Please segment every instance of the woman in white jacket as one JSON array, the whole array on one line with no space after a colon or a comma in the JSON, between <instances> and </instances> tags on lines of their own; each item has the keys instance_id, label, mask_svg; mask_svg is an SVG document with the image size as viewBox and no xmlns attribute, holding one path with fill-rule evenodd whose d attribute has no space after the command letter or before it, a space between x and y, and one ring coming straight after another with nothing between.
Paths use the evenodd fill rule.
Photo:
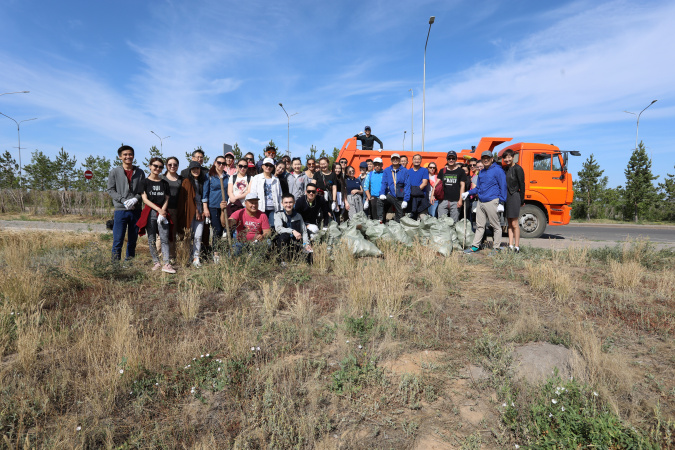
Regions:
<instances>
[{"instance_id":1,"label":"woman in white jacket","mask_svg":"<svg viewBox=\"0 0 675 450\"><path fill-rule=\"evenodd\" d=\"M274 161L270 158L264 158L262 166L263 172L253 177L250 182L250 193L257 193L259 200L259 210L267 215L271 229L274 227L274 213L283 210L282 203L282 192L279 180L274 174L275 166Z\"/></svg>"}]
</instances>

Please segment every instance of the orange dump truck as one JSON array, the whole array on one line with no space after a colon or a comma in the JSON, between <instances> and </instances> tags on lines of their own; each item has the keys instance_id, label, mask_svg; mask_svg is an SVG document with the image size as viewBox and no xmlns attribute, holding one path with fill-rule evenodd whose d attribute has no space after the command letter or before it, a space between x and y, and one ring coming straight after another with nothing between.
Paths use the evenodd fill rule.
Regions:
<instances>
[{"instance_id":1,"label":"orange dump truck","mask_svg":"<svg viewBox=\"0 0 675 450\"><path fill-rule=\"evenodd\" d=\"M555 226L569 224L573 194L572 176L567 171L568 154L579 155L576 151L561 151L557 146L537 143L516 143L499 150L495 161L501 164L501 156L506 149L511 149L516 153L515 160L524 170L526 187L525 198L525 205L521 210L520 224L522 237L531 238L540 237L544 232L547 224ZM378 157L382 158L385 168L390 164L390 155L394 153L408 156L410 162L416 152L392 150L362 150L357 147L357 138L349 138L342 146L338 159L346 158L349 164L357 169L361 162ZM457 152L459 161L475 158L479 160L482 152L488 150L494 153L497 146L512 140L512 138L490 137L483 137L477 146ZM446 166L446 153L438 152L422 152L422 166L434 161L439 168Z\"/></svg>"}]
</instances>

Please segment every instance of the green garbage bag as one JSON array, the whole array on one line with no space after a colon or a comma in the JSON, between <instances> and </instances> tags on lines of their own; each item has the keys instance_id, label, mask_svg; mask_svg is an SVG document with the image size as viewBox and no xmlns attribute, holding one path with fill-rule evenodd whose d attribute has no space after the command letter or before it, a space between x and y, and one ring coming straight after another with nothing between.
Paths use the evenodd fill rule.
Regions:
<instances>
[{"instance_id":1,"label":"green garbage bag","mask_svg":"<svg viewBox=\"0 0 675 450\"><path fill-rule=\"evenodd\" d=\"M427 215L425 215L420 218L420 223L419 225L420 229L429 230L434 224L438 223L438 219L434 217Z\"/></svg>"},{"instance_id":2,"label":"green garbage bag","mask_svg":"<svg viewBox=\"0 0 675 450\"><path fill-rule=\"evenodd\" d=\"M448 216L444 216L440 218L439 217L438 221L445 224L449 226L454 226L455 224L454 220L450 217Z\"/></svg>"},{"instance_id":3,"label":"green garbage bag","mask_svg":"<svg viewBox=\"0 0 675 450\"><path fill-rule=\"evenodd\" d=\"M342 235L342 231L339 228L336 222L331 222L328 227L326 233L326 237L328 245L332 245L339 241Z\"/></svg>"},{"instance_id":4,"label":"green garbage bag","mask_svg":"<svg viewBox=\"0 0 675 450\"><path fill-rule=\"evenodd\" d=\"M392 233L386 225L378 223L378 224L366 228L365 236L368 240L373 241L382 240L386 241L390 241L394 240Z\"/></svg>"},{"instance_id":5,"label":"green garbage bag","mask_svg":"<svg viewBox=\"0 0 675 450\"><path fill-rule=\"evenodd\" d=\"M461 247L464 243L465 227L466 225L466 244L464 248L470 247L474 239L474 232L472 231L471 222L466 220L467 219L462 219L455 224L455 230L458 242Z\"/></svg>"},{"instance_id":6,"label":"green garbage bag","mask_svg":"<svg viewBox=\"0 0 675 450\"><path fill-rule=\"evenodd\" d=\"M349 221L350 223L357 224L366 224L368 221L366 214L362 211L360 211L352 217Z\"/></svg>"},{"instance_id":7,"label":"green garbage bag","mask_svg":"<svg viewBox=\"0 0 675 450\"><path fill-rule=\"evenodd\" d=\"M454 248L453 244L442 244L444 245L439 245L435 247L435 250L442 255L446 257L450 256Z\"/></svg>"},{"instance_id":8,"label":"green garbage bag","mask_svg":"<svg viewBox=\"0 0 675 450\"><path fill-rule=\"evenodd\" d=\"M343 238L349 236L354 237L363 238L363 235L359 226L354 225L347 228L347 229L343 231L342 236Z\"/></svg>"},{"instance_id":9,"label":"green garbage bag","mask_svg":"<svg viewBox=\"0 0 675 450\"><path fill-rule=\"evenodd\" d=\"M409 247L413 245L413 240L406 232L405 228L401 224L394 221L387 222L387 225L395 241L399 242Z\"/></svg>"},{"instance_id":10,"label":"green garbage bag","mask_svg":"<svg viewBox=\"0 0 675 450\"><path fill-rule=\"evenodd\" d=\"M362 237L357 237L350 235L346 235L343 239L355 258L364 257L377 257L382 255L382 253L377 247L374 243L370 242Z\"/></svg>"}]
</instances>

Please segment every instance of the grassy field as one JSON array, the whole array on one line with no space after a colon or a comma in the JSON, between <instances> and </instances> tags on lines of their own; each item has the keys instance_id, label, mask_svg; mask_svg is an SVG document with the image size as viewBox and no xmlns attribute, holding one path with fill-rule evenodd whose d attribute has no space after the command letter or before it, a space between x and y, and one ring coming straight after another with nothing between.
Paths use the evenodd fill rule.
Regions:
<instances>
[{"instance_id":1,"label":"grassy field","mask_svg":"<svg viewBox=\"0 0 675 450\"><path fill-rule=\"evenodd\" d=\"M0 424L6 448L395 448L587 448L671 448L675 443L675 253L638 242L598 249L574 248L559 251L525 248L521 254L437 256L421 245L408 249L383 246L384 258L355 260L339 245L329 255L324 246L316 248L315 265L290 264L282 269L264 254L246 254L218 266L186 267L188 250L179 242L180 271L174 276L151 271L146 238L139 239L140 254L132 265L111 264L109 236L44 233L19 234L0 230L0 351ZM539 385L519 379L516 352L532 341L555 344L570 355L569 376L552 374Z\"/></svg>"}]
</instances>

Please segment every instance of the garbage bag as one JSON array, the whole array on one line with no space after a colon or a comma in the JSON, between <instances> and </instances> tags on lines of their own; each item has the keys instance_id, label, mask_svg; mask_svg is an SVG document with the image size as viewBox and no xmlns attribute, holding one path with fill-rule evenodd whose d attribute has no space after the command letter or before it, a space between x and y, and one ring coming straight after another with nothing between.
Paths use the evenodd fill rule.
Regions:
<instances>
[{"instance_id":1,"label":"garbage bag","mask_svg":"<svg viewBox=\"0 0 675 450\"><path fill-rule=\"evenodd\" d=\"M377 224L366 228L365 236L368 240L373 241L379 240L390 241L395 240L390 230L385 224Z\"/></svg>"},{"instance_id":2,"label":"garbage bag","mask_svg":"<svg viewBox=\"0 0 675 450\"><path fill-rule=\"evenodd\" d=\"M438 219L438 221L445 224L449 226L454 226L455 224L454 220L451 217L447 216L443 216Z\"/></svg>"},{"instance_id":3,"label":"garbage bag","mask_svg":"<svg viewBox=\"0 0 675 450\"><path fill-rule=\"evenodd\" d=\"M368 221L366 214L362 211L360 211L352 217L349 221L350 223L359 224L366 224Z\"/></svg>"},{"instance_id":4,"label":"garbage bag","mask_svg":"<svg viewBox=\"0 0 675 450\"><path fill-rule=\"evenodd\" d=\"M438 223L438 219L434 217L427 215L420 217L419 225L420 229L429 230L434 224Z\"/></svg>"},{"instance_id":5,"label":"garbage bag","mask_svg":"<svg viewBox=\"0 0 675 450\"><path fill-rule=\"evenodd\" d=\"M474 237L474 233L472 229L470 221L465 220L467 219L462 219L455 224L455 230L458 242L461 247L464 242L464 228L466 225L466 243L465 248L470 247L473 241Z\"/></svg>"},{"instance_id":6,"label":"garbage bag","mask_svg":"<svg viewBox=\"0 0 675 450\"><path fill-rule=\"evenodd\" d=\"M362 237L357 237L349 235L344 236L344 241L347 245L351 252L354 257L377 257L382 255L382 252L378 249L376 245L368 241Z\"/></svg>"},{"instance_id":7,"label":"garbage bag","mask_svg":"<svg viewBox=\"0 0 675 450\"><path fill-rule=\"evenodd\" d=\"M387 225L394 239L395 240L409 247L413 245L413 240L406 232L405 228L401 224L394 221L389 221Z\"/></svg>"},{"instance_id":8,"label":"garbage bag","mask_svg":"<svg viewBox=\"0 0 675 450\"><path fill-rule=\"evenodd\" d=\"M357 225L352 225L345 230L343 231L342 236L343 238L349 236L354 237L363 238L363 233L362 235L361 227Z\"/></svg>"},{"instance_id":9,"label":"garbage bag","mask_svg":"<svg viewBox=\"0 0 675 450\"><path fill-rule=\"evenodd\" d=\"M442 244L444 245L439 245L433 248L437 251L437 252L446 257L450 256L454 248L453 244Z\"/></svg>"},{"instance_id":10,"label":"garbage bag","mask_svg":"<svg viewBox=\"0 0 675 450\"><path fill-rule=\"evenodd\" d=\"M326 238L329 245L331 245L339 241L342 235L342 231L339 228L336 222L331 222L328 227L326 234Z\"/></svg>"}]
</instances>

